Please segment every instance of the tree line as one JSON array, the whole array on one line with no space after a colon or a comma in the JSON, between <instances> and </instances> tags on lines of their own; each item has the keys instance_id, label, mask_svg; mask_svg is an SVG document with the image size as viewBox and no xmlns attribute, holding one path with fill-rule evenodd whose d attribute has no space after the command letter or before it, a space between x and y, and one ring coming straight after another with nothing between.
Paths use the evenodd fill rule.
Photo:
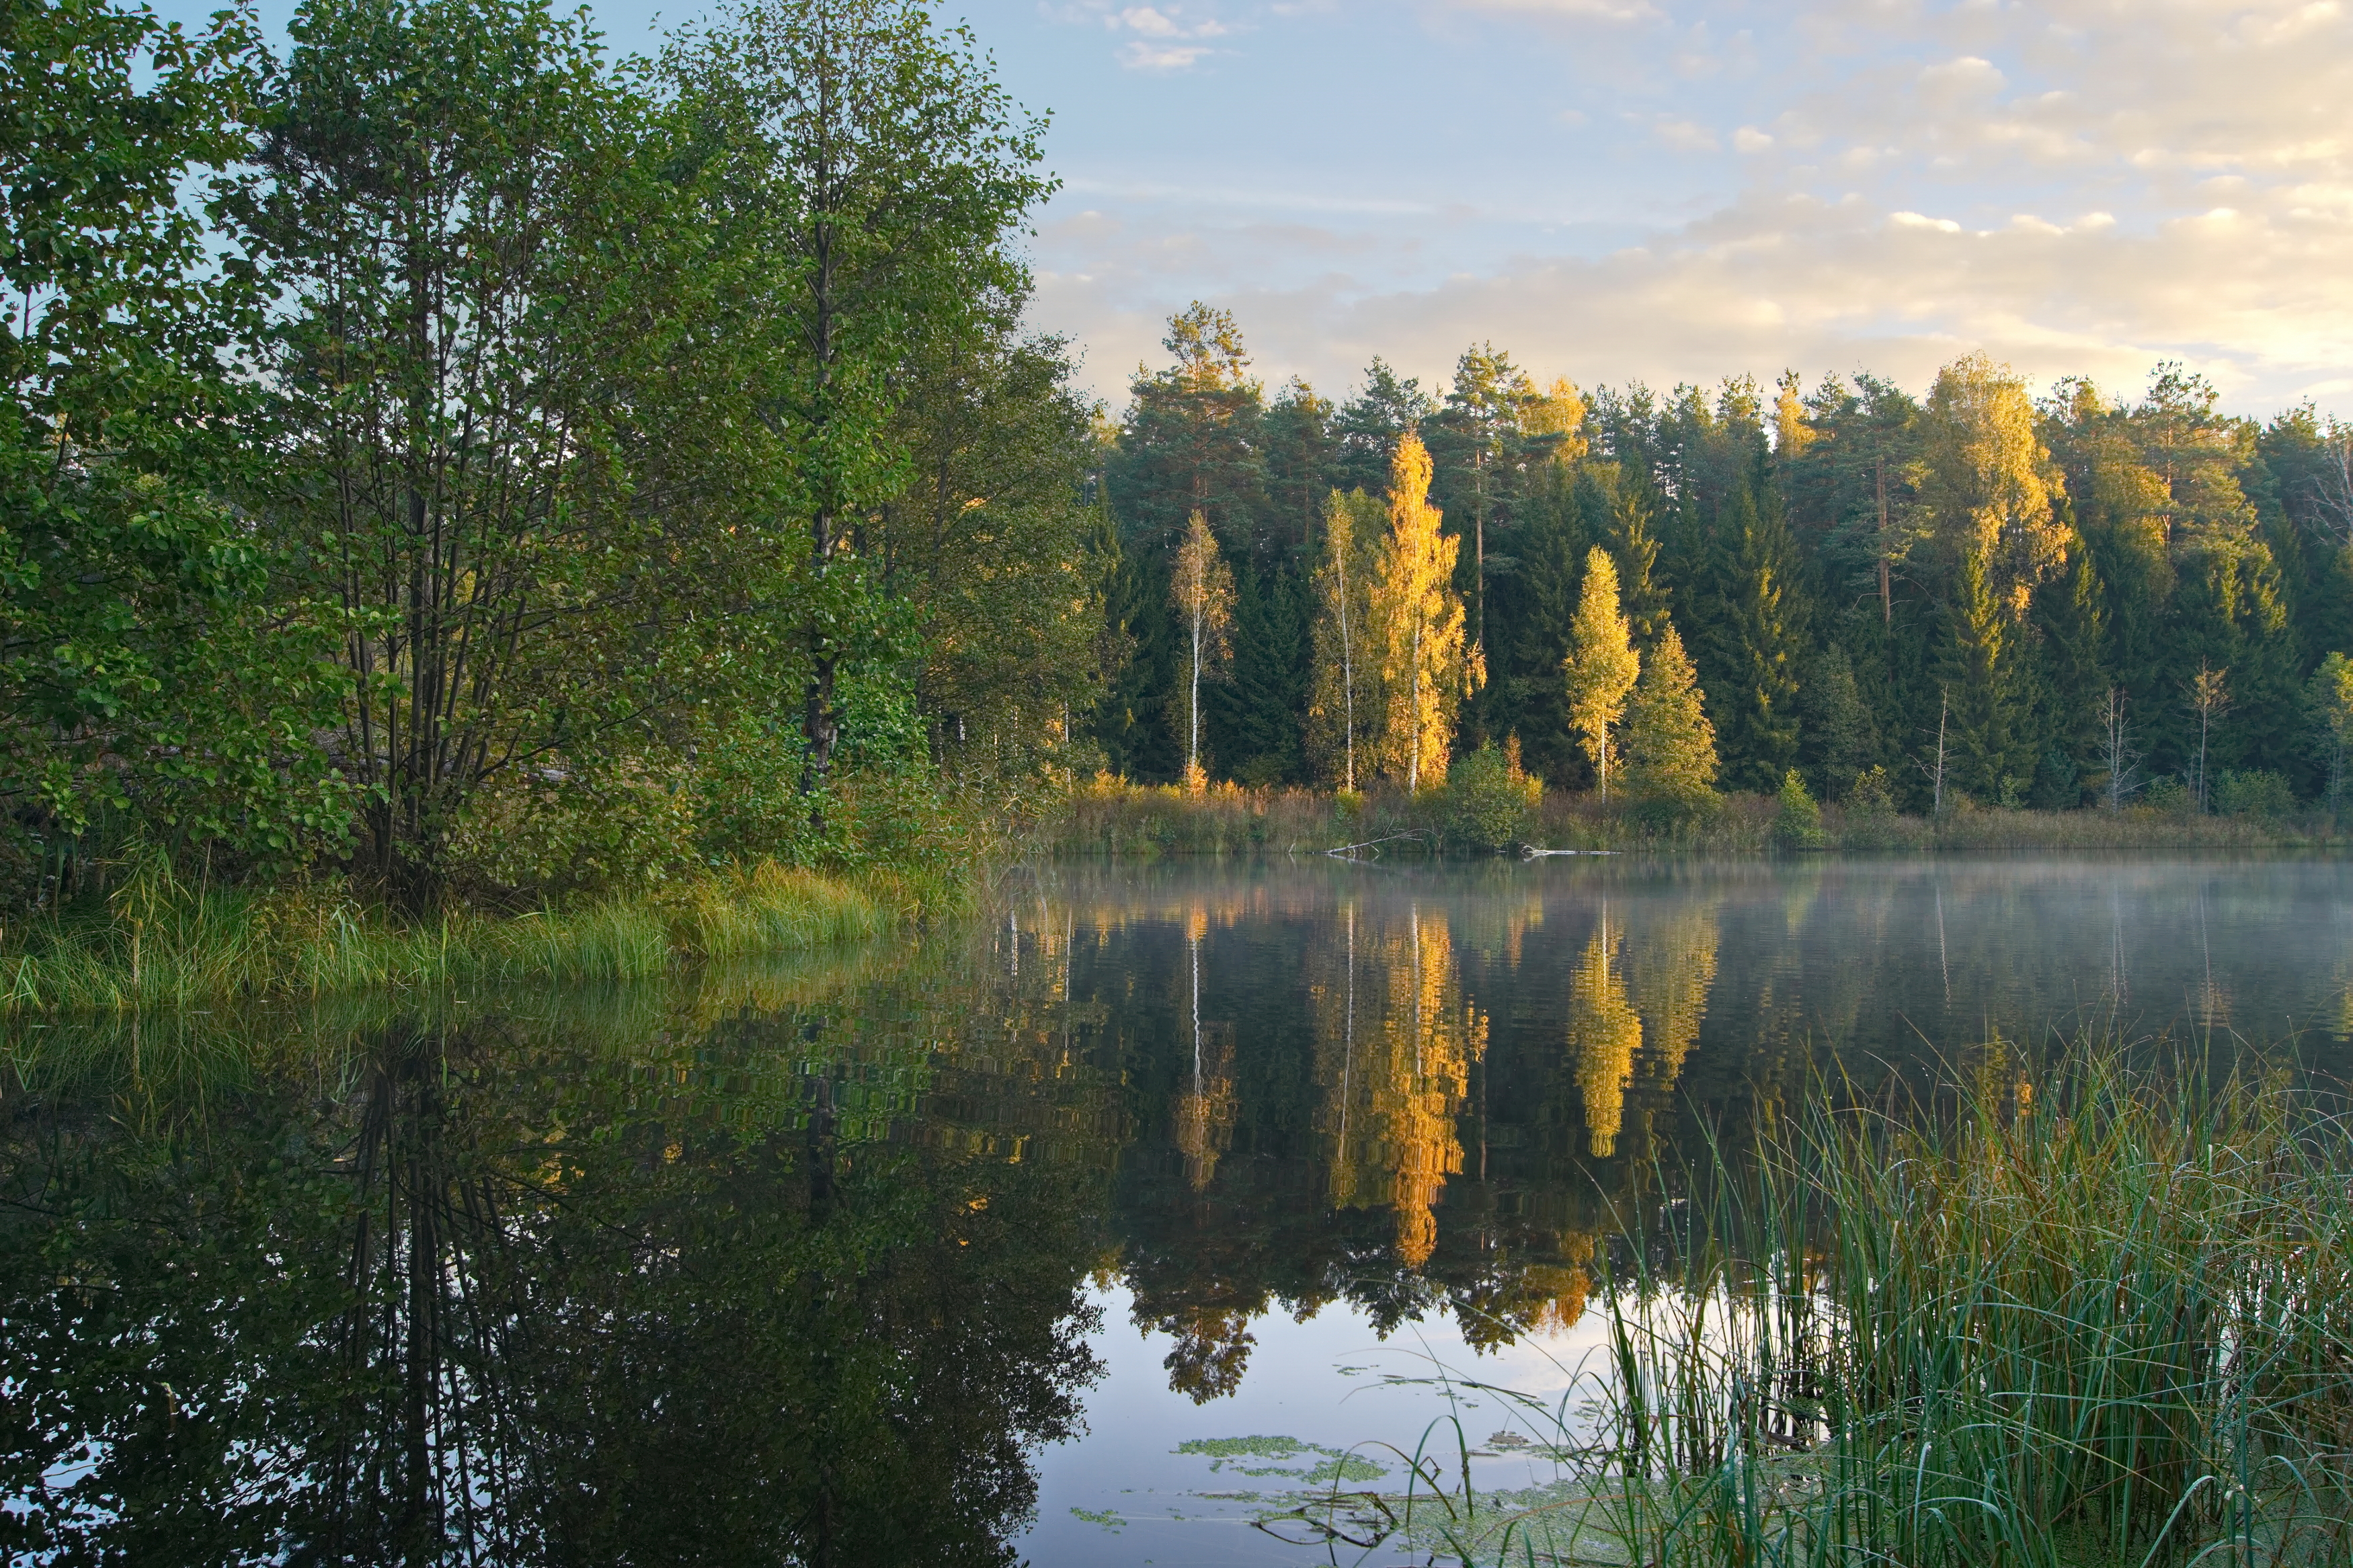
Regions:
<instances>
[{"instance_id":1,"label":"tree line","mask_svg":"<svg viewBox=\"0 0 2353 1568\"><path fill-rule=\"evenodd\" d=\"M2346 429L2305 405L2262 423L2221 413L2212 385L2168 363L2132 399L2068 377L2038 400L2010 369L1974 353L1944 367L1924 398L1873 374L1674 389L1543 384L1490 343L1466 349L1440 395L1375 359L1351 398L1336 406L1297 378L1268 396L1230 314L1198 303L1171 320L1167 367L1138 369L1128 411L1098 468L1123 549L1107 602L1134 649L1096 710L1092 731L1113 767L1138 779L1179 780L1188 766L1253 784L1428 784L1465 751L1512 744L1554 785L1606 789L1619 748L1654 799L1691 799L1708 786L1770 793L1794 770L1820 795L1931 809L1956 800L2056 809L2126 803L2147 789L2211 809L2228 778L2242 798L2338 798L2353 716L2353 468ZM1205 686L1188 595L1208 553L1226 578Z\"/></svg>"},{"instance_id":2,"label":"tree line","mask_svg":"<svg viewBox=\"0 0 2353 1568\"><path fill-rule=\"evenodd\" d=\"M1069 345L1020 326L1030 279L1010 244L1053 184L1039 165L1041 121L1010 102L975 38L913 0L743 0L630 60L607 55L585 17L538 0L307 0L277 52L241 7L193 32L113 0L37 0L0 16L0 879L17 906L69 894L92 864L138 844L214 878L340 869L413 911L451 896L522 897L728 858L891 854L943 745L1031 747L1092 698L1101 628L1083 489L1095 410L1071 389Z\"/></svg>"}]
</instances>

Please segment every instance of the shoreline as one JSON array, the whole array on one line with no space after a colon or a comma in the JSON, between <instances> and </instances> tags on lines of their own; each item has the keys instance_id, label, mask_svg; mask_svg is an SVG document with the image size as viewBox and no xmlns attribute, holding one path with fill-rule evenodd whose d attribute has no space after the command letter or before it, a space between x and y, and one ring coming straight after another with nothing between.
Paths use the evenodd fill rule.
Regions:
<instances>
[{"instance_id":1,"label":"shoreline","mask_svg":"<svg viewBox=\"0 0 2353 1568\"><path fill-rule=\"evenodd\" d=\"M567 908L543 908L506 915L456 909L429 922L404 923L336 883L315 882L264 891L172 889L148 905L147 916L73 919L19 926L0 955L0 1017L104 1015L267 998L317 997L464 983L624 981L656 978L690 965L878 938L965 900L965 889L948 878L877 871L840 877L764 863L748 869L712 871L649 889Z\"/></svg>"},{"instance_id":2,"label":"shoreline","mask_svg":"<svg viewBox=\"0 0 2353 1568\"><path fill-rule=\"evenodd\" d=\"M2284 818L2175 814L2135 806L2115 814L2092 808L2056 812L1963 805L1942 819L1820 806L1822 842L1800 850L1775 845L1776 797L1728 794L1707 818L1657 831L1623 810L1602 807L1591 795L1548 793L1523 818L1519 843L1544 849L1733 855L1836 851L1912 853L1984 849L2295 849L2334 853L2353 846L2353 835L2317 812ZM1177 787L1098 781L1077 787L1029 840L1031 853L1050 858L1121 860L1314 853L1382 837L1390 855L1492 853L1462 843L1443 794L1370 793L1345 810L1340 795L1306 790L1216 785L1193 795Z\"/></svg>"}]
</instances>

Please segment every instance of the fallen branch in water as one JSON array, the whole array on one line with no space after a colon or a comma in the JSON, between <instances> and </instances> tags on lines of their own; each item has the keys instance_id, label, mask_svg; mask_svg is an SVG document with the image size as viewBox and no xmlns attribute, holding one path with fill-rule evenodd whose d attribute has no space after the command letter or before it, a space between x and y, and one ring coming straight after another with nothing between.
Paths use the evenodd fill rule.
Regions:
<instances>
[{"instance_id":1,"label":"fallen branch in water","mask_svg":"<svg viewBox=\"0 0 2353 1568\"><path fill-rule=\"evenodd\" d=\"M1603 849L1559 849L1524 846L1522 851L1522 858L1533 858L1549 857L1597 856L1618 856L1621 851Z\"/></svg>"},{"instance_id":2,"label":"fallen branch in water","mask_svg":"<svg viewBox=\"0 0 2353 1568\"><path fill-rule=\"evenodd\" d=\"M1377 858L1378 847L1385 844L1404 840L1430 843L1434 841L1436 836L1430 829L1409 830L1359 843L1342 846L1318 852L1333 858L1355 858L1356 850L1371 849L1376 852L1373 858Z\"/></svg>"}]
</instances>

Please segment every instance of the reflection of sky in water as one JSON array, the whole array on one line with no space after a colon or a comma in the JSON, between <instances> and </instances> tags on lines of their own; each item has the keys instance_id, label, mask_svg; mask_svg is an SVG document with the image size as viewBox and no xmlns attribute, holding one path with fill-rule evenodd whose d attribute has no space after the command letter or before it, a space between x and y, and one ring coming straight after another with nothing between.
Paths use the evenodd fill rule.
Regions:
<instances>
[{"instance_id":1,"label":"reflection of sky in water","mask_svg":"<svg viewBox=\"0 0 2353 1568\"><path fill-rule=\"evenodd\" d=\"M1233 1494L1259 1491L1270 1500L1296 1483L1279 1476L1243 1473L1277 1468L1267 1458L1223 1461L1179 1449L1186 1442L1253 1436L1290 1437L1312 1446L1287 1468L1305 1469L1325 1450L1355 1451L1387 1468L1381 1480L1350 1483L1402 1490L1403 1461L1378 1445L1442 1453L1454 1477L1456 1427L1474 1446L1506 1432L1541 1442L1553 1436L1549 1425L1531 1423L1493 1393L1464 1389L1451 1402L1440 1388L1388 1379L1430 1380L1440 1369L1556 1401L1589 1352L1597 1368L1606 1321L1597 1313L1564 1332L1541 1335L1478 1356L1442 1314L1406 1327L1383 1342L1362 1315L1339 1302L1303 1323L1274 1312L1254 1325L1260 1348L1235 1394L1200 1405L1168 1386L1162 1363L1174 1342L1165 1334L1139 1334L1130 1322L1134 1299L1117 1287L1098 1294L1105 1326L1092 1341L1108 1373L1089 1401L1089 1435L1041 1455L1039 1523L1018 1549L1038 1568L1064 1568L1114 1562L1160 1565L1304 1563L1328 1561L1321 1548L1287 1547L1249 1521L1268 1508ZM1555 1479L1550 1461L1500 1446L1472 1464L1482 1489L1538 1486Z\"/></svg>"}]
</instances>

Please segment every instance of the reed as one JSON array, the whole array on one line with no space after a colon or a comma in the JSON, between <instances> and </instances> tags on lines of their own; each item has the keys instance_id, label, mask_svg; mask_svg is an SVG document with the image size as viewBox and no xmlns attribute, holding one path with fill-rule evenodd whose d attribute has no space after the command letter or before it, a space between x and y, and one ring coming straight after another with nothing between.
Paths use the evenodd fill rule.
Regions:
<instances>
[{"instance_id":1,"label":"reed","mask_svg":"<svg viewBox=\"0 0 2353 1568\"><path fill-rule=\"evenodd\" d=\"M323 995L378 989L531 979L623 982L657 976L683 963L726 960L872 937L957 901L960 889L951 879L873 871L839 878L765 862L747 868L713 870L638 895L504 916L459 909L424 921L402 921L358 900L340 882L322 881L269 890L185 887L160 868L139 868L117 888L106 910L26 922L0 955L0 1013L78 1013L196 1005L239 996Z\"/></svg>"},{"instance_id":2,"label":"reed","mask_svg":"<svg viewBox=\"0 0 2353 1568\"><path fill-rule=\"evenodd\" d=\"M2116 1048L2085 1046L2041 1076L1984 1070L1929 1105L1816 1113L1751 1162L1718 1157L1676 1178L1665 1231L1635 1229L1602 1291L1608 1360L1556 1405L1520 1404L1564 1464L1559 1483L1533 1497L1482 1498L1463 1480L1425 1489L1413 1535L1464 1564L1596 1558L1686 1568L1877 1563L2058 1568L2096 1564L2342 1563L2353 1555L2353 1134L2274 1077L2211 1081L2191 1063L2164 1071L2134 1068Z\"/></svg>"},{"instance_id":3,"label":"reed","mask_svg":"<svg viewBox=\"0 0 2353 1568\"><path fill-rule=\"evenodd\" d=\"M1313 790L1214 784L1200 792L1100 778L1076 784L1059 802L1045 805L1021 843L1033 851L1065 857L1147 860L1176 857L1250 858L1317 852L1345 845L1388 838L1388 855L1464 850L1450 832L1452 813L1442 791L1416 797L1383 785L1354 796ZM2239 850L2270 847L2334 848L2344 841L2333 820L2318 813L2292 817L2232 816L2135 810L2039 811L1961 805L1940 819L1823 806L1826 848L1866 852L2003 849L2100 850L2138 848ZM1679 822L1649 822L1631 810L1603 806L1592 794L1549 790L1522 824L1527 840L1543 847L1758 855L1773 848L1774 797L1737 793L1722 795L1709 813Z\"/></svg>"}]
</instances>

